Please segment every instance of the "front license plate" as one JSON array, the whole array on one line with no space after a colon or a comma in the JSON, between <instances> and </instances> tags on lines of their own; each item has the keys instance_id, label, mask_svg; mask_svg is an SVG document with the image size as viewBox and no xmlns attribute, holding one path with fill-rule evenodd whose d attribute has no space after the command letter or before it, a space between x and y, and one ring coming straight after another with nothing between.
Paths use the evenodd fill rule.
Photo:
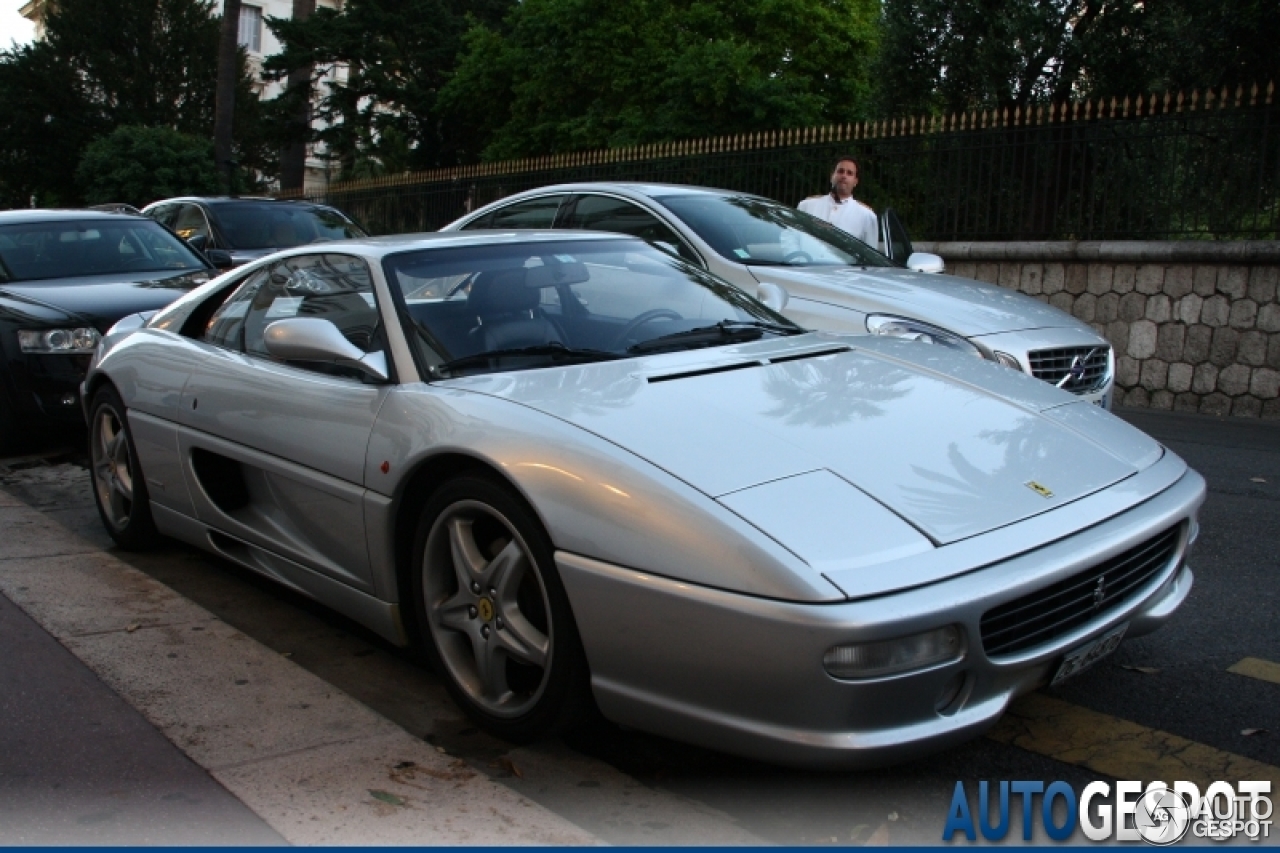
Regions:
<instances>
[{"instance_id":1,"label":"front license plate","mask_svg":"<svg viewBox=\"0 0 1280 853\"><path fill-rule=\"evenodd\" d=\"M1053 686L1091 667L1098 661L1115 651L1123 638L1128 626L1126 622L1098 638L1068 653L1058 668L1051 682Z\"/></svg>"}]
</instances>

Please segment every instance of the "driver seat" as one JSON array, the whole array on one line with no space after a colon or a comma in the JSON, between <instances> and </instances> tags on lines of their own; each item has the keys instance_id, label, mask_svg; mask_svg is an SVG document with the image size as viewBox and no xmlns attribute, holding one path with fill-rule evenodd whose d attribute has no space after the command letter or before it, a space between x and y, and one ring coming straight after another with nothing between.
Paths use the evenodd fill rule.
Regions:
<instances>
[{"instance_id":1,"label":"driver seat","mask_svg":"<svg viewBox=\"0 0 1280 853\"><path fill-rule=\"evenodd\" d=\"M477 324L470 334L479 339L484 351L535 346L551 343L566 343L557 328L540 310L541 289L527 285L525 268L483 271L471 285L467 303L469 311L476 319Z\"/></svg>"}]
</instances>

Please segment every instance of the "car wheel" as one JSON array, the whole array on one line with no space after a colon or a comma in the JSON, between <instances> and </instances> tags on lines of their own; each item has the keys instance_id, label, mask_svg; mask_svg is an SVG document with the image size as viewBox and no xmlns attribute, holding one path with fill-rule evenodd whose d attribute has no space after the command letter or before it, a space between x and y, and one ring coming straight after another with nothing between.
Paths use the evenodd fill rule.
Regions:
<instances>
[{"instance_id":1,"label":"car wheel","mask_svg":"<svg viewBox=\"0 0 1280 853\"><path fill-rule=\"evenodd\" d=\"M416 621L426 652L456 701L479 726L500 737L520 743L565 730L591 711L588 669L568 600L555 568L549 539L531 509L506 486L481 475L465 475L447 482L426 502L416 532L412 578Z\"/></svg>"},{"instance_id":2,"label":"car wheel","mask_svg":"<svg viewBox=\"0 0 1280 853\"><path fill-rule=\"evenodd\" d=\"M123 548L130 550L143 550L154 545L158 537L151 512L148 494L126 417L127 410L116 390L106 385L94 395L91 407L89 449L94 496L101 519L111 537Z\"/></svg>"}]
</instances>

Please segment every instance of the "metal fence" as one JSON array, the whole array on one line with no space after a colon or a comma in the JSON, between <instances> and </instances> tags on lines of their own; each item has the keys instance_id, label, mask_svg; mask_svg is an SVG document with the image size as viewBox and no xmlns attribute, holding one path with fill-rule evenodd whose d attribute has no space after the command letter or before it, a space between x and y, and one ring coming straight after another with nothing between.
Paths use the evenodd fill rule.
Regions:
<instances>
[{"instance_id":1,"label":"metal fence","mask_svg":"<svg viewBox=\"0 0 1280 853\"><path fill-rule=\"evenodd\" d=\"M344 209L377 234L433 230L474 208L517 191L567 181L642 181L714 186L759 194L791 204L824 190L834 156L849 154L858 160L862 177L857 196L876 208L895 207L918 240L1277 239L1280 235L1280 113L1272 83L1264 89L1151 95L1099 103L1082 102L995 113L990 111L749 134L491 163L335 185L316 198Z\"/></svg>"}]
</instances>

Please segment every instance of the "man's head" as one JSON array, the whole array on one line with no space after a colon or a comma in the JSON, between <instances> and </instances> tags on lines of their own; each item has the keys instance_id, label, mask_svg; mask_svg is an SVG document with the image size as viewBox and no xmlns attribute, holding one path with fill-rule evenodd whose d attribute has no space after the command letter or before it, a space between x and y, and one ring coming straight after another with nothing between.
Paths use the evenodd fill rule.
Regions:
<instances>
[{"instance_id":1,"label":"man's head","mask_svg":"<svg viewBox=\"0 0 1280 853\"><path fill-rule=\"evenodd\" d=\"M854 189L858 183L858 165L852 157L842 156L835 163L831 177L832 191L840 198L845 198L851 196Z\"/></svg>"}]
</instances>

